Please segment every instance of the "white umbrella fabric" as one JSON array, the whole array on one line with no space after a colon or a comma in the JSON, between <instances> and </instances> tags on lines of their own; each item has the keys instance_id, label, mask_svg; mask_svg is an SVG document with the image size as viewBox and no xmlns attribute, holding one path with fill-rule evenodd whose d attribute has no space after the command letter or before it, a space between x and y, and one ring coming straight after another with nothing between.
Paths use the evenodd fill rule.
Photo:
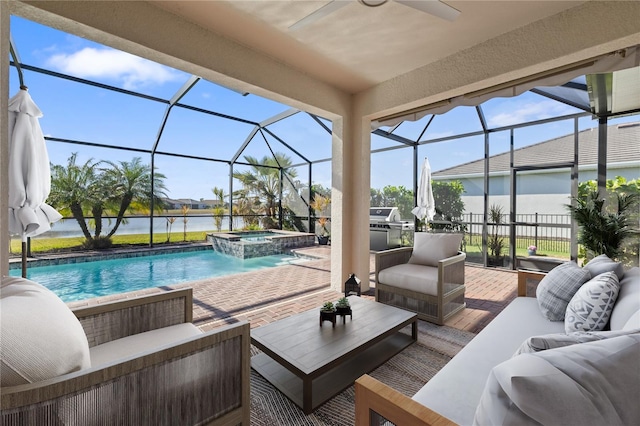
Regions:
<instances>
[{"instance_id":1,"label":"white umbrella fabric","mask_svg":"<svg viewBox=\"0 0 640 426\"><path fill-rule=\"evenodd\" d=\"M419 184L417 190L417 205L411 212L420 220L426 219L426 221L432 221L435 215L435 203L432 190L431 173L431 167L427 157L425 157L421 172Z\"/></svg>"},{"instance_id":2,"label":"white umbrella fabric","mask_svg":"<svg viewBox=\"0 0 640 426\"><path fill-rule=\"evenodd\" d=\"M26 89L22 89L9 102L9 229L11 233L22 237L22 275L26 278L26 238L41 234L51 229L50 224L61 219L61 215L45 202L50 192L51 187L50 164L43 134L38 120L43 114L34 102Z\"/></svg>"}]
</instances>

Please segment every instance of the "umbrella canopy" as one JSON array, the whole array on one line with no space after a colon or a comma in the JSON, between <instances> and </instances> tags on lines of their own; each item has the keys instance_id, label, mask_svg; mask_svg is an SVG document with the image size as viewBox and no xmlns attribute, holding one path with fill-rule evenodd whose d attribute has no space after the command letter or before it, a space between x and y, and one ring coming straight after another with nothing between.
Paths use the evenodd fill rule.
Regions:
<instances>
[{"instance_id":1,"label":"umbrella canopy","mask_svg":"<svg viewBox=\"0 0 640 426\"><path fill-rule=\"evenodd\" d=\"M426 219L428 221L433 220L435 213L435 203L432 190L431 173L431 168L427 157L425 159L421 171L421 175L417 191L417 205L411 212L420 220Z\"/></svg>"},{"instance_id":2,"label":"umbrella canopy","mask_svg":"<svg viewBox=\"0 0 640 426\"><path fill-rule=\"evenodd\" d=\"M43 134L38 120L43 114L33 101L27 90L21 89L18 94L9 100L9 229L12 234L20 235L24 243L28 237L34 236L50 230L50 224L61 219L61 215L45 202L50 193L51 181L49 159Z\"/></svg>"}]
</instances>

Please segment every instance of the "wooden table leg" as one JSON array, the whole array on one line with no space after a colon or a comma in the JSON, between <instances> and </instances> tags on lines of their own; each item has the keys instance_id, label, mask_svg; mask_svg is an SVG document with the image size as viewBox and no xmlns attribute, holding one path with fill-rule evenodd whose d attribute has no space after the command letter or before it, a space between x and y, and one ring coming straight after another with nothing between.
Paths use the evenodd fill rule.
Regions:
<instances>
[{"instance_id":1,"label":"wooden table leg","mask_svg":"<svg viewBox=\"0 0 640 426\"><path fill-rule=\"evenodd\" d=\"M418 332L417 327L417 319L415 319L412 323L412 339L415 341L417 341Z\"/></svg>"},{"instance_id":2,"label":"wooden table leg","mask_svg":"<svg viewBox=\"0 0 640 426\"><path fill-rule=\"evenodd\" d=\"M308 376L303 378L303 411L306 415L311 414L313 410L312 403L312 379Z\"/></svg>"}]
</instances>

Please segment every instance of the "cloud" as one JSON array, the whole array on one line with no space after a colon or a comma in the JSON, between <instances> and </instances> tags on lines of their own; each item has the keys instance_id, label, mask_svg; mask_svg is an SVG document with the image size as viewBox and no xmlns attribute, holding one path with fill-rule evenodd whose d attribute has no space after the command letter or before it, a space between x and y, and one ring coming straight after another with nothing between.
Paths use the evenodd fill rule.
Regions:
<instances>
[{"instance_id":1,"label":"cloud","mask_svg":"<svg viewBox=\"0 0 640 426\"><path fill-rule=\"evenodd\" d=\"M576 111L568 106L552 100L546 100L539 102L529 102L515 108L512 102L507 102L501 105L501 109L511 109L507 112L503 112L489 117L488 122L489 126L494 127L500 127L520 123L548 118L571 113Z\"/></svg>"},{"instance_id":2,"label":"cloud","mask_svg":"<svg viewBox=\"0 0 640 426\"><path fill-rule=\"evenodd\" d=\"M55 54L48 59L47 64L59 71L82 78L100 78L117 81L124 89L135 90L145 86L154 85L161 85L167 82L176 80L180 78L179 73L161 65L124 52L106 48L98 48L86 47L71 54L61 53Z\"/></svg>"}]
</instances>

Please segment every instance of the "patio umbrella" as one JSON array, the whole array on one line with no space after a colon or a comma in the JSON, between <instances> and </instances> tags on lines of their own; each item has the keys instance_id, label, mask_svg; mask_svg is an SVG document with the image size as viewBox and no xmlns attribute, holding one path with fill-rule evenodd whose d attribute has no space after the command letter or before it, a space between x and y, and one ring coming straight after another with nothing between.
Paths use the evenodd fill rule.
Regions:
<instances>
[{"instance_id":1,"label":"patio umbrella","mask_svg":"<svg viewBox=\"0 0 640 426\"><path fill-rule=\"evenodd\" d=\"M11 233L22 237L22 276L26 278L26 246L27 238L50 230L50 224L61 219L61 215L45 202L50 193L51 181L49 159L43 135L38 120L43 114L33 101L26 88L21 87L20 91L14 97L9 100L9 229Z\"/></svg>"},{"instance_id":2,"label":"patio umbrella","mask_svg":"<svg viewBox=\"0 0 640 426\"><path fill-rule=\"evenodd\" d=\"M426 156L421 171L421 175L417 191L417 205L411 212L420 220L426 219L428 221L433 220L435 213L435 203L432 190L431 175L431 168L428 159Z\"/></svg>"}]
</instances>

